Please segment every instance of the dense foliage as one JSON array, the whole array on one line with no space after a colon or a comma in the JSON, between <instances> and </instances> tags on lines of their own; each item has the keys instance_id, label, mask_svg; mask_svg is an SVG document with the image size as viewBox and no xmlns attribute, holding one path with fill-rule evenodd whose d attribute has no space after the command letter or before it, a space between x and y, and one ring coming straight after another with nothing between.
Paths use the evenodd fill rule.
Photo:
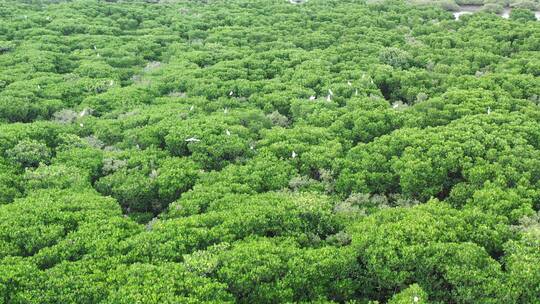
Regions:
<instances>
[{"instance_id":1,"label":"dense foliage","mask_svg":"<svg viewBox=\"0 0 540 304\"><path fill-rule=\"evenodd\" d=\"M292 302L345 303L540 303L540 25L525 3L513 10L508 21L486 11L456 19L438 6L419 6L397 1L310 0L298 5L285 0L98 1L6 0L0 3L0 303L288 303Z\"/></svg>"}]
</instances>

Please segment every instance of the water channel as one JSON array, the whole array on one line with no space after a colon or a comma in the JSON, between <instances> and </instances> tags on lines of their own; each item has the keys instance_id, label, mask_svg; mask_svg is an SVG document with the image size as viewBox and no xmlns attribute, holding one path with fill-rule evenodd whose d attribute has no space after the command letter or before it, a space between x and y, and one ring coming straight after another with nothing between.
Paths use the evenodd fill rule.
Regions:
<instances>
[{"instance_id":1,"label":"water channel","mask_svg":"<svg viewBox=\"0 0 540 304\"><path fill-rule=\"evenodd\" d=\"M477 5L463 5L461 6L460 6L458 11L453 12L453 13L455 20L459 20L460 16L467 14L472 14L476 12L481 11L482 7L483 6ZM508 19L510 15L511 9L512 8L506 7L505 7L502 13L497 14L503 18ZM540 11L535 11L535 15L537 20L540 20Z\"/></svg>"}]
</instances>

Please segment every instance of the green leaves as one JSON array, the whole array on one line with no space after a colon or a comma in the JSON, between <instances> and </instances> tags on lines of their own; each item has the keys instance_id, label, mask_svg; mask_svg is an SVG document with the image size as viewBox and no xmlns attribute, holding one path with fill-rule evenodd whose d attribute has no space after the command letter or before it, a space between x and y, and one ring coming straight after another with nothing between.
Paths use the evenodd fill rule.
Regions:
<instances>
[{"instance_id":1,"label":"green leaves","mask_svg":"<svg viewBox=\"0 0 540 304\"><path fill-rule=\"evenodd\" d=\"M190 267L205 265L210 262L214 265L206 275L216 278L227 285L229 291L236 297L236 302L245 303L299 302L304 301L341 301L350 297L354 294L356 287L354 281L357 269L355 260L350 251L331 247L316 249L304 249L290 239L279 239L258 238L236 243L231 247L221 246L210 247L205 253L197 252L187 257L186 264Z\"/></svg>"},{"instance_id":2,"label":"green leaves","mask_svg":"<svg viewBox=\"0 0 540 304\"><path fill-rule=\"evenodd\" d=\"M530 10L526 8L516 8L511 11L510 15L510 19L518 21L536 21L536 18L533 12L533 11Z\"/></svg>"},{"instance_id":3,"label":"green leaves","mask_svg":"<svg viewBox=\"0 0 540 304\"><path fill-rule=\"evenodd\" d=\"M179 156L190 156L197 162L207 169L221 169L227 164L235 162L238 158L247 156L251 153L249 145L250 139L250 131L243 126L229 124L221 118L207 117L191 121L191 123L184 122L179 125L173 127L169 130L169 134L165 138L166 148L172 155Z\"/></svg>"},{"instance_id":4,"label":"green leaves","mask_svg":"<svg viewBox=\"0 0 540 304\"><path fill-rule=\"evenodd\" d=\"M16 146L11 149L7 151L7 156L15 162L19 164L24 168L33 167L37 167L41 163L49 163L51 156L51 152L49 148L43 143L38 142L33 140L24 140L19 142Z\"/></svg>"},{"instance_id":5,"label":"green leaves","mask_svg":"<svg viewBox=\"0 0 540 304\"><path fill-rule=\"evenodd\" d=\"M379 56L379 60L383 63L391 66L395 68L399 68L406 69L410 67L412 59L411 55L406 51L396 48L385 48L380 52Z\"/></svg>"},{"instance_id":6,"label":"green leaves","mask_svg":"<svg viewBox=\"0 0 540 304\"><path fill-rule=\"evenodd\" d=\"M540 243L538 214L534 217L530 218L532 222L525 226L525 230L519 240L511 240L505 244L505 255L504 260L507 271L507 277L508 283L512 289L509 297L513 300L519 303L526 303L535 300L539 291L540 276L539 265L540 256L539 251Z\"/></svg>"},{"instance_id":7,"label":"green leaves","mask_svg":"<svg viewBox=\"0 0 540 304\"><path fill-rule=\"evenodd\" d=\"M473 252L482 252L482 260L487 260L474 267L493 269L488 271L498 272L496 262L489 257L485 250L493 254L498 254L502 248L502 244L510 235L509 229L498 222L498 219L481 214L474 214L455 210L446 205L434 202L412 208L399 208L385 209L366 218L351 228L353 246L357 251L359 262L366 273L362 280L369 285L368 290L380 290L377 294L382 295L396 287L401 287L412 280L430 280L430 274L423 273L426 269L422 265L423 261L429 262L428 256L449 250L455 246L459 247L463 242L473 242L479 245L471 245L463 243L465 247L471 246ZM440 297L449 297L451 294L434 287L441 293ZM438 283L428 282L425 286L442 286ZM457 256L459 263L463 263L467 258ZM487 283L486 288L493 288L493 283ZM426 264L431 265L446 265L446 261L439 264ZM434 246L434 252L430 252L430 246ZM485 270L474 270L480 273ZM457 254L461 249L455 249ZM434 273L434 278L439 277ZM502 275L497 272L496 276ZM387 292L383 290L389 288Z\"/></svg>"},{"instance_id":8,"label":"green leaves","mask_svg":"<svg viewBox=\"0 0 540 304\"><path fill-rule=\"evenodd\" d=\"M294 237L307 245L316 244L329 235L334 234L341 228L339 223L332 217L331 204L327 198L308 194L271 193L257 195L228 195L218 200L212 201L203 214L195 215L163 220L159 220L148 227L148 231L129 240L130 251L126 258L130 261L181 261L182 255L223 242L231 242L254 236L263 236L272 237L289 236ZM180 204L175 204L171 209L184 207Z\"/></svg>"},{"instance_id":9,"label":"green leaves","mask_svg":"<svg viewBox=\"0 0 540 304\"><path fill-rule=\"evenodd\" d=\"M0 251L3 256L31 256L46 247L51 246L64 238L66 234L77 229L83 223L106 219L120 215L120 210L114 200L102 197L92 191L85 190L77 193L70 190L60 190L52 189L48 190L37 191L23 199L19 199L10 204L0 206Z\"/></svg>"},{"instance_id":10,"label":"green leaves","mask_svg":"<svg viewBox=\"0 0 540 304\"><path fill-rule=\"evenodd\" d=\"M20 176L16 173L18 173L10 164L0 159L0 204L9 203L13 201L16 197L20 196L21 192L21 181Z\"/></svg>"},{"instance_id":11,"label":"green leaves","mask_svg":"<svg viewBox=\"0 0 540 304\"><path fill-rule=\"evenodd\" d=\"M428 298L428 294L417 284L413 284L393 296L388 303L391 304L399 304L420 303L429 303Z\"/></svg>"},{"instance_id":12,"label":"green leaves","mask_svg":"<svg viewBox=\"0 0 540 304\"><path fill-rule=\"evenodd\" d=\"M424 129L403 129L382 137L366 145L359 145L351 150L343 166L343 170L338 181L338 188L342 191L392 193L401 192L410 197L426 200L432 197L446 198L449 194L453 200L452 188L459 183L471 184L480 189L481 184L489 180L501 185L501 187L514 187L523 178L535 176L534 169L528 169L517 163L510 165L509 148L520 151L521 162L535 162L537 150L530 145L537 145L531 135L536 133L537 127L535 123L520 126L516 126L523 118L520 114L504 116L493 114L488 114L455 121L448 126ZM536 177L528 181L524 183L536 183ZM479 124L473 128L469 126L474 123ZM499 166L504 163L505 169Z\"/></svg>"},{"instance_id":13,"label":"green leaves","mask_svg":"<svg viewBox=\"0 0 540 304\"><path fill-rule=\"evenodd\" d=\"M115 290L111 288L112 292L103 303L132 303L136 302L149 303L233 303L232 298L228 293L224 284L216 282L210 279L192 274L179 264L170 263L158 264L160 265L142 264L134 264L130 266L123 266L119 267L109 276L108 283L118 288Z\"/></svg>"},{"instance_id":14,"label":"green leaves","mask_svg":"<svg viewBox=\"0 0 540 304\"><path fill-rule=\"evenodd\" d=\"M34 170L26 170L24 175L25 181L24 189L28 192L34 191L40 189L69 189L76 190L91 189L90 178L87 172L75 167L68 167L64 165L50 165L52 166L43 165Z\"/></svg>"},{"instance_id":15,"label":"green leaves","mask_svg":"<svg viewBox=\"0 0 540 304\"><path fill-rule=\"evenodd\" d=\"M158 193L161 199L165 201L171 202L179 198L182 193L190 189L195 183L199 175L199 166L194 162L186 158L170 158L163 161L160 168L156 173L157 185L159 189Z\"/></svg>"},{"instance_id":16,"label":"green leaves","mask_svg":"<svg viewBox=\"0 0 540 304\"><path fill-rule=\"evenodd\" d=\"M8 257L0 259L0 266L2 270L0 273L0 301L3 303L26 303L31 302L36 299L37 294L33 290L39 282L42 277L42 275L37 267L31 262L19 257Z\"/></svg>"},{"instance_id":17,"label":"green leaves","mask_svg":"<svg viewBox=\"0 0 540 304\"><path fill-rule=\"evenodd\" d=\"M530 12L514 7L509 21L483 12L457 21L439 6L452 7L452 3L416 6L390 1L310 1L296 5L287 1L243 0L217 1L107 1L7 0L0 3L0 303L483 303L534 303L539 295L538 212L540 205L540 76L538 26Z\"/></svg>"}]
</instances>

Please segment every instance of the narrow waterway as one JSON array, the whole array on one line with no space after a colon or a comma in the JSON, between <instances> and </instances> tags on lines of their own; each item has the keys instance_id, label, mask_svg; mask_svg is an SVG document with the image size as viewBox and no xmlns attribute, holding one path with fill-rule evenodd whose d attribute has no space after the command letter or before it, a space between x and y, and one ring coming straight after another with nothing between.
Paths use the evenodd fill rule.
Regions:
<instances>
[{"instance_id":1,"label":"narrow waterway","mask_svg":"<svg viewBox=\"0 0 540 304\"><path fill-rule=\"evenodd\" d=\"M482 6L478 5L462 5L464 6L460 6L458 11L453 12L453 13L455 20L459 20L462 15L471 14L482 10ZM506 7L501 14L497 14L503 18L508 19L510 15L510 13L512 9L508 7ZM537 20L540 20L540 11L535 11L535 15Z\"/></svg>"}]
</instances>

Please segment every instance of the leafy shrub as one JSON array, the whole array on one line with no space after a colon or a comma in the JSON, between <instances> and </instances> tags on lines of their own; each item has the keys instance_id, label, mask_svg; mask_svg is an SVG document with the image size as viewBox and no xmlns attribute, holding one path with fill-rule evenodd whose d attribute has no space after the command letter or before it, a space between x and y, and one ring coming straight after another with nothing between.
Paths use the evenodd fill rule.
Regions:
<instances>
[{"instance_id":1,"label":"leafy shrub","mask_svg":"<svg viewBox=\"0 0 540 304\"><path fill-rule=\"evenodd\" d=\"M46 164L50 162L51 152L47 145L41 142L33 140L22 140L16 145L11 149L6 152L8 157L25 168L30 167L37 167L41 163Z\"/></svg>"}]
</instances>

